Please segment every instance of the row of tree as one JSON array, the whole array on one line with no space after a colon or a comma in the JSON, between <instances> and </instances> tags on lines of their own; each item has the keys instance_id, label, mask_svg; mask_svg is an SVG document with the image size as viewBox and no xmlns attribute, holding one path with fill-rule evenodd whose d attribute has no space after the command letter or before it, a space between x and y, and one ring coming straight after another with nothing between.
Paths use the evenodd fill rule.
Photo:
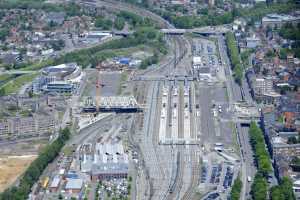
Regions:
<instances>
[{"instance_id":1,"label":"row of tree","mask_svg":"<svg viewBox=\"0 0 300 200\"><path fill-rule=\"evenodd\" d=\"M255 176L253 182L251 186L251 193L253 200L264 200L267 198L268 188L267 178L270 171L271 172L272 170L269 155L266 149L265 142L262 130L257 126L256 122L251 122L249 132L250 142L254 152L255 160L256 163L258 168L258 171Z\"/></svg>"},{"instance_id":2,"label":"row of tree","mask_svg":"<svg viewBox=\"0 0 300 200\"><path fill-rule=\"evenodd\" d=\"M14 186L7 189L0 195L0 200L22 200L27 199L28 196L31 191L31 188L36 181L37 181L44 170L57 156L67 140L69 139L70 135L70 129L66 128L62 130L61 129L59 137L52 143L46 146L40 154L36 160L34 160L24 173L24 174L20 179L18 186Z\"/></svg>"},{"instance_id":3,"label":"row of tree","mask_svg":"<svg viewBox=\"0 0 300 200\"><path fill-rule=\"evenodd\" d=\"M233 200L239 200L240 198L241 191L242 187L242 182L239 176L235 179L235 180L230 193L230 199Z\"/></svg>"},{"instance_id":4,"label":"row of tree","mask_svg":"<svg viewBox=\"0 0 300 200\"><path fill-rule=\"evenodd\" d=\"M226 32L226 40L227 48L229 55L233 71L234 71L234 75L235 81L240 85L243 78L243 68L237 44L234 34L232 32L228 32L227 34Z\"/></svg>"},{"instance_id":5,"label":"row of tree","mask_svg":"<svg viewBox=\"0 0 300 200\"><path fill-rule=\"evenodd\" d=\"M256 162L258 167L258 171L255 176L254 181L251 187L251 194L254 200L266 200L268 193L268 183L267 181L268 175L272 170L270 158L268 153L266 149L265 142L262 130L259 128L255 122L251 122L249 132L250 138L250 142L253 148ZM270 196L269 194L271 200L294 200L295 198L292 187L293 185L291 181L288 177L283 177L281 180L279 185L271 187L270 192Z\"/></svg>"},{"instance_id":6,"label":"row of tree","mask_svg":"<svg viewBox=\"0 0 300 200\"><path fill-rule=\"evenodd\" d=\"M266 148L265 142L262 130L259 128L255 122L251 122L249 131L250 141L251 144L254 152L255 157L255 161L258 167L258 171L267 178L268 174L269 173L272 171L272 167L270 159L268 152Z\"/></svg>"}]
</instances>

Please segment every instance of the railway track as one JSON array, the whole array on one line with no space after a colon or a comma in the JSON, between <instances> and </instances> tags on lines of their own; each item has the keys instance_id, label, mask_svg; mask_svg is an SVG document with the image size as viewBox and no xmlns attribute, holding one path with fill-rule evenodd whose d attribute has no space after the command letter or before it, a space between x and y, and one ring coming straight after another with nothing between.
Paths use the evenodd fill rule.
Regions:
<instances>
[{"instance_id":1,"label":"railway track","mask_svg":"<svg viewBox=\"0 0 300 200\"><path fill-rule=\"evenodd\" d=\"M183 183L184 165L184 156L182 149L184 147L180 146L178 148L176 163L172 170L174 174L172 176L169 186L168 190L165 195L164 198L164 199L168 200L179 199L179 195L182 188Z\"/></svg>"},{"instance_id":2,"label":"railway track","mask_svg":"<svg viewBox=\"0 0 300 200\"><path fill-rule=\"evenodd\" d=\"M182 198L184 200L189 200L193 199L194 189L198 184L200 169L199 163L196 155L194 151L193 153L193 149L192 147L191 153L192 171L192 176L191 174L192 179L190 183L188 188L184 194Z\"/></svg>"},{"instance_id":3,"label":"railway track","mask_svg":"<svg viewBox=\"0 0 300 200\"><path fill-rule=\"evenodd\" d=\"M189 44L188 40L183 37L185 36L170 36L168 42L170 47L175 48L174 54L171 58L167 59L156 68L145 70L142 75L167 75L174 74L178 70L179 74L182 69L177 69L183 67L186 75L187 74L191 73L191 69L187 68L187 65L183 63L181 67L181 62L185 59L189 50ZM96 6L100 5L118 10L123 10L132 12L143 17L148 17L157 22L161 28L175 28L170 23L161 17L147 10L133 5L127 4L123 2L111 0L89 0L88 3ZM184 151L183 146L176 147L178 152L177 157L175 173L176 173L174 177L170 182L169 188L166 194L164 199L179 199L179 195L183 185L184 166ZM157 160L156 166L161 173L158 173L165 177L164 170L166 166L162 166L160 162L159 163L160 153L156 145L158 145L157 139L158 135L153 130L152 140L153 146L153 150L147 152L149 153L154 154L155 160ZM146 176L148 180L150 188L148 199L154 199L154 193L156 193L153 185L154 183L151 177L150 172L146 165L145 160L143 160L142 164L144 167ZM151 138L151 134L149 131L150 127L150 123L148 120L148 126L146 136ZM155 98L156 94L152 94L151 100L150 104L152 105L153 98ZM136 146L135 147L138 151L142 152L142 150ZM158 174L154 174L151 176L159 176ZM145 159L147 155L142 155ZM87 2L86 0L80 2ZM150 109L150 116L152 112Z\"/></svg>"}]
</instances>

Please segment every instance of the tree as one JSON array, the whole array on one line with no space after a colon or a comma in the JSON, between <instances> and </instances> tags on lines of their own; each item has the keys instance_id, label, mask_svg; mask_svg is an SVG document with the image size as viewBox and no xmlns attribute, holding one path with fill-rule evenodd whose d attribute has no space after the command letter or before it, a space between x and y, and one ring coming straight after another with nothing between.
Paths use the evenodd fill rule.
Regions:
<instances>
[{"instance_id":1,"label":"tree","mask_svg":"<svg viewBox=\"0 0 300 200\"><path fill-rule=\"evenodd\" d=\"M97 17L95 21L95 27L101 28L104 29L111 29L111 28L113 24L112 20L108 19L104 19L103 17Z\"/></svg>"},{"instance_id":2,"label":"tree","mask_svg":"<svg viewBox=\"0 0 300 200\"><path fill-rule=\"evenodd\" d=\"M282 191L284 195L284 199L289 200L295 200L295 196L293 190L293 184L291 180L287 177L283 177L280 183L280 186Z\"/></svg>"},{"instance_id":3,"label":"tree","mask_svg":"<svg viewBox=\"0 0 300 200\"><path fill-rule=\"evenodd\" d=\"M0 96L4 96L6 94L5 89L3 86L1 89L0 87Z\"/></svg>"},{"instance_id":4,"label":"tree","mask_svg":"<svg viewBox=\"0 0 300 200\"><path fill-rule=\"evenodd\" d=\"M64 40L60 40L62 39L55 41L51 41L50 44L51 47L56 51L62 50L65 46L65 44Z\"/></svg>"},{"instance_id":5,"label":"tree","mask_svg":"<svg viewBox=\"0 0 300 200\"><path fill-rule=\"evenodd\" d=\"M243 66L242 66L240 57L239 52L234 35L232 32L228 32L226 35L226 42L229 55L232 66L234 73L234 78L236 82L240 85L241 85L243 77Z\"/></svg>"},{"instance_id":6,"label":"tree","mask_svg":"<svg viewBox=\"0 0 300 200\"><path fill-rule=\"evenodd\" d=\"M266 54L267 59L268 58L271 58L275 57L275 53L274 50L269 49Z\"/></svg>"},{"instance_id":7,"label":"tree","mask_svg":"<svg viewBox=\"0 0 300 200\"><path fill-rule=\"evenodd\" d=\"M7 28L3 28L1 29L0 30L0 39L1 41L5 41L6 38L9 34L9 29Z\"/></svg>"},{"instance_id":8,"label":"tree","mask_svg":"<svg viewBox=\"0 0 300 200\"><path fill-rule=\"evenodd\" d=\"M294 136L290 136L292 137L288 137L288 139L287 143L290 144L297 144L298 142L297 138Z\"/></svg>"},{"instance_id":9,"label":"tree","mask_svg":"<svg viewBox=\"0 0 300 200\"><path fill-rule=\"evenodd\" d=\"M63 198L62 194L59 194L58 199L62 200Z\"/></svg>"},{"instance_id":10,"label":"tree","mask_svg":"<svg viewBox=\"0 0 300 200\"><path fill-rule=\"evenodd\" d=\"M125 21L124 18L120 17L117 17L114 22L114 27L118 30L122 30L123 29L125 25Z\"/></svg>"},{"instance_id":11,"label":"tree","mask_svg":"<svg viewBox=\"0 0 300 200\"><path fill-rule=\"evenodd\" d=\"M258 171L263 175L266 177L268 174L268 173L272 171L271 161L270 160L269 155L266 149L265 143L262 131L257 125L255 122L251 122L249 131L250 141L251 144L254 151L255 156L255 160L258 166Z\"/></svg>"},{"instance_id":12,"label":"tree","mask_svg":"<svg viewBox=\"0 0 300 200\"><path fill-rule=\"evenodd\" d=\"M280 200L284 199L284 195L281 190L281 187L276 185L277 186L273 186L270 190L270 199L273 200Z\"/></svg>"}]
</instances>

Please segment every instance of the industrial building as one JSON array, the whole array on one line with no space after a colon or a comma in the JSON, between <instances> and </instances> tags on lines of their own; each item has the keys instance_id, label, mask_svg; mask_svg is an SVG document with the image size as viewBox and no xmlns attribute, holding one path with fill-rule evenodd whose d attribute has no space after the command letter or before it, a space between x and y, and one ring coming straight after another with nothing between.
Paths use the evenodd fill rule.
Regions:
<instances>
[{"instance_id":1,"label":"industrial building","mask_svg":"<svg viewBox=\"0 0 300 200\"><path fill-rule=\"evenodd\" d=\"M69 83L65 81L54 81L49 83L44 87L44 91L46 92L53 93L53 92L58 93L72 93L73 89L74 91L75 85L70 83Z\"/></svg>"},{"instance_id":2,"label":"industrial building","mask_svg":"<svg viewBox=\"0 0 300 200\"><path fill-rule=\"evenodd\" d=\"M123 145L120 143L104 143L106 144L98 143L93 144L84 144L79 147L78 152L78 158L79 158L78 162L81 171L89 174L92 181L116 178L126 178L128 174L128 166L129 164L128 159L128 155L125 153Z\"/></svg>"},{"instance_id":3,"label":"industrial building","mask_svg":"<svg viewBox=\"0 0 300 200\"><path fill-rule=\"evenodd\" d=\"M72 93L76 87L77 83L79 83L82 72L81 68L75 63L66 63L68 64L63 64L55 66L49 66L42 70L42 75L37 78L33 81L32 88L33 93L37 94L41 92L54 93Z\"/></svg>"}]
</instances>

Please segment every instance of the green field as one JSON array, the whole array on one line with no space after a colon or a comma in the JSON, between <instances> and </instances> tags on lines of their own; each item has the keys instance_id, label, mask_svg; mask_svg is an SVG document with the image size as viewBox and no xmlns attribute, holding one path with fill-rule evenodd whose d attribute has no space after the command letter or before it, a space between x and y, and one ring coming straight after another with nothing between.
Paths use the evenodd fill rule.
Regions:
<instances>
[{"instance_id":1,"label":"green field","mask_svg":"<svg viewBox=\"0 0 300 200\"><path fill-rule=\"evenodd\" d=\"M16 78L15 79L8 82L1 87L1 89L4 93L6 95L17 93L21 88L23 85L32 81L33 81L34 78L40 74L37 71L36 73L28 74L23 75Z\"/></svg>"}]
</instances>

